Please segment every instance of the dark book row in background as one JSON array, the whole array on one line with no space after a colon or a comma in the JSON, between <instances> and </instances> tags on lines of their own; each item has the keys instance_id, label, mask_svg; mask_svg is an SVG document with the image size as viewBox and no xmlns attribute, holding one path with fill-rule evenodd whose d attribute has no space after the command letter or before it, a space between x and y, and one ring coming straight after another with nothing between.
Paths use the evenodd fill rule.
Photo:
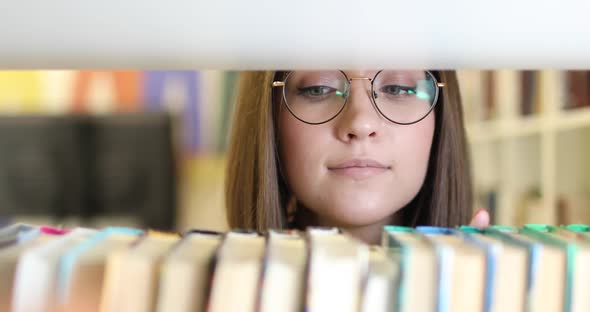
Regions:
<instances>
[{"instance_id":1,"label":"dark book row in background","mask_svg":"<svg viewBox=\"0 0 590 312\"><path fill-rule=\"evenodd\" d=\"M568 90L568 96L569 100L564 102L564 109L573 109L577 108L590 106L590 71L567 71L566 75Z\"/></svg>"},{"instance_id":2,"label":"dark book row in background","mask_svg":"<svg viewBox=\"0 0 590 312\"><path fill-rule=\"evenodd\" d=\"M95 116L36 116L0 117L0 216L5 223L18 216L49 217L58 222L67 218L77 218L83 221L99 217L116 217L131 216L137 218L141 226L167 230L173 229L175 217L175 164L170 115L164 113L134 114Z\"/></svg>"},{"instance_id":3,"label":"dark book row in background","mask_svg":"<svg viewBox=\"0 0 590 312\"><path fill-rule=\"evenodd\" d=\"M577 71L563 71L561 89L562 87L563 96L561 106L564 110L576 109L590 106L590 71L575 70ZM540 71L525 70L519 72L520 90L520 98L519 102L520 106L518 111L521 116L526 116L539 114L543 112L543 105L541 99L541 93L542 89ZM482 94L483 120L488 120L496 118L497 112L497 83L494 71L482 71Z\"/></svg>"}]
</instances>

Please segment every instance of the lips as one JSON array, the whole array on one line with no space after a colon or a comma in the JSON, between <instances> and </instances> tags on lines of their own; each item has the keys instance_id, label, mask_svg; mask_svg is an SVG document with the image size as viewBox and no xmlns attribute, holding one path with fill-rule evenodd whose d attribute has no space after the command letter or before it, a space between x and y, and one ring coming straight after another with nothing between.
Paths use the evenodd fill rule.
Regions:
<instances>
[{"instance_id":1,"label":"lips","mask_svg":"<svg viewBox=\"0 0 590 312\"><path fill-rule=\"evenodd\" d=\"M371 159L353 159L351 160L345 161L333 166L329 166L330 170L350 168L371 168L386 169L390 169L390 166L387 166L375 160Z\"/></svg>"},{"instance_id":2,"label":"lips","mask_svg":"<svg viewBox=\"0 0 590 312\"><path fill-rule=\"evenodd\" d=\"M391 167L383 164L375 160L371 159L352 159L328 167L329 171L339 176L343 176L357 180L366 179L385 172L391 169Z\"/></svg>"}]
</instances>

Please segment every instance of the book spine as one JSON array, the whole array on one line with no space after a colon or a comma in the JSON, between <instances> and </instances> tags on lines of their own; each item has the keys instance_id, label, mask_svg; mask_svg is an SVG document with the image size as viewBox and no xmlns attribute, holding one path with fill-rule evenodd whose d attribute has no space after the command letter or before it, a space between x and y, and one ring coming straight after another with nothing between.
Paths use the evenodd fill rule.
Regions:
<instances>
[{"instance_id":1,"label":"book spine","mask_svg":"<svg viewBox=\"0 0 590 312\"><path fill-rule=\"evenodd\" d=\"M568 312L572 311L572 297L573 283L575 268L575 262L577 251L577 246L574 244L570 244L550 235L549 233L554 233L558 231L557 227L544 224L525 224L521 231L522 233L538 239L547 244L555 246L563 250L566 254L566 269L565 290L564 311Z\"/></svg>"}]
</instances>

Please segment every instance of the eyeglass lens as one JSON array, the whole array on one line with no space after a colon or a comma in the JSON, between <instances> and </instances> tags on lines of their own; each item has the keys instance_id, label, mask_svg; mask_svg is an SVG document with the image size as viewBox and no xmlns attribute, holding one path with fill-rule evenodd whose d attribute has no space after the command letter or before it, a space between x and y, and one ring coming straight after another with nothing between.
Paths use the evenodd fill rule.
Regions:
<instances>
[{"instance_id":1,"label":"eyeglass lens","mask_svg":"<svg viewBox=\"0 0 590 312\"><path fill-rule=\"evenodd\" d=\"M430 111L435 103L438 88L435 79L430 72L421 71L382 70L372 79L371 92L376 107L383 116L394 122L404 124L413 123L425 117ZM285 81L284 92L284 99L289 110L298 118L307 123L323 123L335 117L343 108L350 93L350 81L342 71L294 71L289 73Z\"/></svg>"}]
</instances>

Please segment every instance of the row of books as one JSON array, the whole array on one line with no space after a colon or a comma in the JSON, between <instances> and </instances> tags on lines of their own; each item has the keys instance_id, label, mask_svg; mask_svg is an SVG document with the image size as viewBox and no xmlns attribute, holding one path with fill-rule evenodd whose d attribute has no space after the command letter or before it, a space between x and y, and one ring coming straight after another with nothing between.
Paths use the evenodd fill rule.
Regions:
<instances>
[{"instance_id":1,"label":"row of books","mask_svg":"<svg viewBox=\"0 0 590 312\"><path fill-rule=\"evenodd\" d=\"M590 225L553 226L547 225L527 225L520 227L494 226L484 229L465 226L458 228L385 226L381 246L365 244L335 228L309 228L305 231L272 231L262 234L251 231L232 231L225 233L195 230L183 234L110 227L99 230L86 228L63 229L14 223L0 230L0 311L7 311L356 311L486 311L590 311Z\"/></svg>"},{"instance_id":2,"label":"row of books","mask_svg":"<svg viewBox=\"0 0 590 312\"><path fill-rule=\"evenodd\" d=\"M499 102L503 100L501 94L505 92L518 92L518 107L517 112L520 116L537 115L542 113L544 109L541 92L543 88L540 71L524 70L518 72L517 84L508 90L498 89L507 87L500 82L496 71L487 70L483 71L459 71L459 79L463 102L466 108L468 119L476 121L483 120L490 120L498 118ZM566 110L590 106L590 71L579 71L563 71L561 81L561 90L560 107Z\"/></svg>"}]
</instances>

